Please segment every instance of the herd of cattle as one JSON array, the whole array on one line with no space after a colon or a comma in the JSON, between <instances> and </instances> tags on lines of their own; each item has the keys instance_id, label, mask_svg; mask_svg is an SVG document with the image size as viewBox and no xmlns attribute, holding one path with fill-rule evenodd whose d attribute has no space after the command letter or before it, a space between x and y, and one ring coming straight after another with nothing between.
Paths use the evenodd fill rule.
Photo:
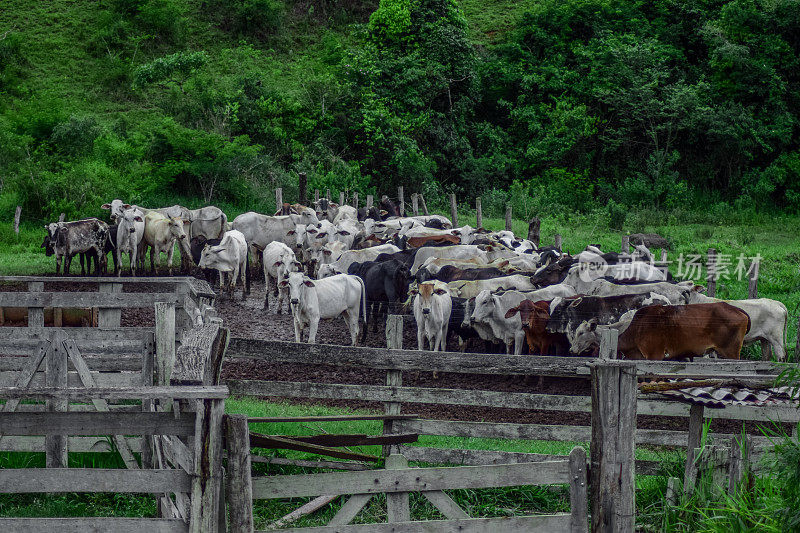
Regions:
<instances>
[{"instance_id":1,"label":"herd of cattle","mask_svg":"<svg viewBox=\"0 0 800 533\"><path fill-rule=\"evenodd\" d=\"M598 350L601 325L619 330L618 356L631 359L689 358L708 354L738 360L742 346L760 340L768 342L776 359L783 360L788 311L782 303L768 299L722 301L702 295L703 287L688 281L674 281L668 272L654 266L651 251L639 244L633 254L605 253L594 245L574 256L553 247L540 247L507 231L492 232L468 226L456 227L443 215L406 216L385 196L377 207L359 210L322 199L312 207L285 204L275 216L246 212L231 221L215 206L192 210L177 206L151 210L117 200L101 206L110 211L111 224L95 219L47 224L43 248L56 258L56 269L68 274L72 257L80 254L81 268L106 273L108 252L112 254L115 274L120 275L123 254L127 254L131 275L143 271L146 251L149 247L151 272L165 252L171 275L174 244L180 249L182 269L203 269L207 275L218 271L220 286L231 298L237 282L241 282L243 299L250 292L250 263L260 262L266 282L265 310L270 308L270 291L277 297L275 312L281 313L286 299L294 320L295 337L314 344L320 319L345 318L353 346L364 339L370 321L375 329L381 316L413 309L419 349L445 350L448 337L456 337L462 350L472 338L505 347L507 352L549 355L592 354Z\"/></svg>"}]
</instances>

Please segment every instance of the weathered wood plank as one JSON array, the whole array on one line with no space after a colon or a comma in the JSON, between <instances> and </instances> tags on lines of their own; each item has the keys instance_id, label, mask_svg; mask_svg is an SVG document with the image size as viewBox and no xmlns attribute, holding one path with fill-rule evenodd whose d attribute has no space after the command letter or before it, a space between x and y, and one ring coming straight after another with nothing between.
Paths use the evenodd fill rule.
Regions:
<instances>
[{"instance_id":1,"label":"weathered wood plank","mask_svg":"<svg viewBox=\"0 0 800 533\"><path fill-rule=\"evenodd\" d=\"M44 437L38 436L5 436L0 443L0 451L31 452L45 452L45 441ZM97 452L101 453L114 451L112 444L107 438L101 437L69 437L68 442L68 449L72 452ZM128 441L130 448L133 452L141 452L141 438L135 437L129 437Z\"/></svg>"},{"instance_id":2,"label":"weathered wood plank","mask_svg":"<svg viewBox=\"0 0 800 533\"><path fill-rule=\"evenodd\" d=\"M44 328L44 305L36 305L32 306L28 305L20 304L20 307L29 307L28 312L28 327L32 329ZM44 286L43 282L36 281L28 283L29 294L33 294L36 295L43 292ZM0 304L0 307L6 307L7 305Z\"/></svg>"},{"instance_id":3,"label":"weathered wood plank","mask_svg":"<svg viewBox=\"0 0 800 533\"><path fill-rule=\"evenodd\" d=\"M699 404L691 404L690 413L688 435L688 444L684 475L684 493L688 494L693 492L697 474L697 466L695 463L695 451L700 445L702 436L704 417L704 406Z\"/></svg>"},{"instance_id":4,"label":"weathered wood plank","mask_svg":"<svg viewBox=\"0 0 800 533\"><path fill-rule=\"evenodd\" d=\"M348 525L358 513L363 509L373 496L372 494L354 494L344 504L329 523L330 526L339 525Z\"/></svg>"},{"instance_id":5,"label":"weathered wood plank","mask_svg":"<svg viewBox=\"0 0 800 533\"><path fill-rule=\"evenodd\" d=\"M157 384L164 386L170 384L170 376L175 362L176 340L175 303L159 301L154 304L155 312L155 361L158 377Z\"/></svg>"},{"instance_id":6,"label":"weathered wood plank","mask_svg":"<svg viewBox=\"0 0 800 533\"><path fill-rule=\"evenodd\" d=\"M311 443L304 443L293 439L250 433L250 443L251 447L259 447L273 449L289 449L344 459L350 459L362 461L380 461L379 457L315 444Z\"/></svg>"},{"instance_id":7,"label":"weathered wood plank","mask_svg":"<svg viewBox=\"0 0 800 533\"><path fill-rule=\"evenodd\" d=\"M387 420L385 419L399 420L415 419L420 416L416 414L399 414L393 415L380 414L376 415L340 415L318 416L292 417L248 417L248 423L264 423L287 422L315 422L338 421Z\"/></svg>"},{"instance_id":8,"label":"weathered wood plank","mask_svg":"<svg viewBox=\"0 0 800 533\"><path fill-rule=\"evenodd\" d=\"M191 488L191 506L189 528L191 533L217 533L220 522L219 517L222 480L222 422L224 414L224 399L197 400L195 410L194 453L194 469Z\"/></svg>"},{"instance_id":9,"label":"weathered wood plank","mask_svg":"<svg viewBox=\"0 0 800 533\"><path fill-rule=\"evenodd\" d=\"M228 386L216 386L156 387L146 387L104 388L100 387L91 390L81 389L29 388L0 387L0 399L7 399L20 398L34 400L63 399L71 401L85 402L98 397L110 400L123 400L127 399L136 400L171 398L181 400L210 399L223 399L229 396Z\"/></svg>"},{"instance_id":10,"label":"weathered wood plank","mask_svg":"<svg viewBox=\"0 0 800 533\"><path fill-rule=\"evenodd\" d=\"M190 329L185 332L181 341L181 346L173 356L173 365L170 370L171 382L175 385L181 384L194 385L202 384L214 342L220 330L220 325L217 321Z\"/></svg>"},{"instance_id":11,"label":"weathered wood plank","mask_svg":"<svg viewBox=\"0 0 800 533\"><path fill-rule=\"evenodd\" d=\"M88 292L44 292L40 293L28 292L0 292L0 306L39 308L51 307L74 308L96 307L101 308L117 308L121 309L149 307L153 306L155 302L168 302L177 303L178 299L175 293L110 293Z\"/></svg>"},{"instance_id":12,"label":"weathered wood plank","mask_svg":"<svg viewBox=\"0 0 800 533\"><path fill-rule=\"evenodd\" d=\"M359 462L319 460L311 460L291 459L280 457L267 457L251 454L251 462L256 462L270 464L296 466L312 468L337 469L344 470L369 470L373 469L373 465Z\"/></svg>"},{"instance_id":13,"label":"weathered wood plank","mask_svg":"<svg viewBox=\"0 0 800 533\"><path fill-rule=\"evenodd\" d=\"M363 434L329 434L325 433L316 435L271 435L268 437L284 439L305 443L315 444L323 446L328 446L341 447L375 445L379 444L388 445L395 445L403 443L409 443L418 441L418 434L408 433L400 434L380 435L376 436Z\"/></svg>"},{"instance_id":14,"label":"weathered wood plank","mask_svg":"<svg viewBox=\"0 0 800 533\"><path fill-rule=\"evenodd\" d=\"M185 533L189 527L181 520L172 519L140 518L100 518L88 517L86 518L0 518L0 531L5 531L17 533L41 533L45 532L62 533L79 533L109 531L116 533Z\"/></svg>"},{"instance_id":15,"label":"weathered wood plank","mask_svg":"<svg viewBox=\"0 0 800 533\"><path fill-rule=\"evenodd\" d=\"M386 334L387 348L392 349L402 349L403 335L403 319L402 315L388 315L386 319ZM402 371L393 369L386 372L386 385L392 387L402 387ZM400 414L402 404L398 402L388 402L384 404L384 412L388 415L395 415ZM394 433L394 419L388 418L383 421L382 432L384 435ZM382 448L382 454L387 457L397 450L390 445L384 445ZM395 522L406 521L410 519L403 515L394 519L389 521Z\"/></svg>"},{"instance_id":16,"label":"weathered wood plank","mask_svg":"<svg viewBox=\"0 0 800 533\"><path fill-rule=\"evenodd\" d=\"M98 384L99 387L126 387L137 386L141 384L141 374L138 372L94 372L90 371L89 373ZM18 372L9 371L5 372L0 372L0 387L16 387L15 382ZM38 371L33 376L28 386L32 388L39 388L48 386L45 371ZM82 382L77 372L67 372L64 387L77 388L82 386Z\"/></svg>"},{"instance_id":17,"label":"weathered wood plank","mask_svg":"<svg viewBox=\"0 0 800 533\"><path fill-rule=\"evenodd\" d=\"M67 353L64 347L65 333L57 332L52 336L51 347L46 356L46 387L63 388L68 386L67 359ZM67 432L58 433L50 432L46 434L45 442L46 464L48 468L62 468L68 465ZM46 401L46 408L49 413L41 413L49 420L53 420L59 416L50 414L67 411L68 401L63 399L51 399ZM0 427L7 427L0 423Z\"/></svg>"},{"instance_id":18,"label":"weathered wood plank","mask_svg":"<svg viewBox=\"0 0 800 533\"><path fill-rule=\"evenodd\" d=\"M556 514L533 516L497 518L488 518L457 520L446 520L377 524L343 525L301 528L293 528L289 530L277 530L295 533L446 533L518 533L522 531L529 533L549 533L568 530L571 518L569 514Z\"/></svg>"},{"instance_id":19,"label":"weathered wood plank","mask_svg":"<svg viewBox=\"0 0 800 533\"><path fill-rule=\"evenodd\" d=\"M140 327L104 328L50 327L40 329L16 327L0 327L0 339L4 346L9 342L20 342L24 340L39 342L43 340L50 340L53 334L57 332L64 333L67 337L76 340L80 349L80 341L105 340L109 341L120 340L130 340L141 341L143 334L153 328Z\"/></svg>"},{"instance_id":20,"label":"weathered wood plank","mask_svg":"<svg viewBox=\"0 0 800 533\"><path fill-rule=\"evenodd\" d=\"M194 464L194 459L190 450L179 438L165 435L162 436L163 450L167 460L176 468L180 468L189 473L193 472Z\"/></svg>"},{"instance_id":21,"label":"weathered wood plank","mask_svg":"<svg viewBox=\"0 0 800 533\"><path fill-rule=\"evenodd\" d=\"M190 489L190 476L181 470L139 470L80 468L27 468L23 469L0 469L0 493L34 493L79 492L89 493L106 492L133 493L152 493L186 491Z\"/></svg>"},{"instance_id":22,"label":"weathered wood plank","mask_svg":"<svg viewBox=\"0 0 800 533\"><path fill-rule=\"evenodd\" d=\"M588 491L587 458L586 451L581 447L574 447L570 454L570 476L569 480L570 486L571 528L571 533L586 533L588 530Z\"/></svg>"},{"instance_id":23,"label":"weathered wood plank","mask_svg":"<svg viewBox=\"0 0 800 533\"><path fill-rule=\"evenodd\" d=\"M98 310L98 327L120 327L121 317L121 308L102 308ZM122 293L123 285L120 283L99 283L99 292L102 294L117 294Z\"/></svg>"},{"instance_id":24,"label":"weathered wood plank","mask_svg":"<svg viewBox=\"0 0 800 533\"><path fill-rule=\"evenodd\" d=\"M279 519L269 524L269 529L276 529L281 528L317 510L334 500L339 496L322 495L310 501L298 508Z\"/></svg>"},{"instance_id":25,"label":"weathered wood plank","mask_svg":"<svg viewBox=\"0 0 800 533\"><path fill-rule=\"evenodd\" d=\"M464 511L449 495L441 491L425 491L420 493L443 514L447 519L466 519L470 518L469 514Z\"/></svg>"},{"instance_id":26,"label":"weathered wood plank","mask_svg":"<svg viewBox=\"0 0 800 533\"><path fill-rule=\"evenodd\" d=\"M43 341L40 346L37 354L26 360L26 365L22 368L13 384L14 387L24 388L28 387L38 369L51 349L51 343L48 341ZM16 410L20 401L19 399L12 399L5 402L0 411L5 412L12 412ZM0 433L0 443L4 437Z\"/></svg>"},{"instance_id":27,"label":"weathered wood plank","mask_svg":"<svg viewBox=\"0 0 800 533\"><path fill-rule=\"evenodd\" d=\"M0 413L0 426L6 434L11 435L141 435L149 434L192 435L194 430L194 413L182 413L176 418L172 413L122 412L29 412L27 413Z\"/></svg>"},{"instance_id":28,"label":"weathered wood plank","mask_svg":"<svg viewBox=\"0 0 800 533\"><path fill-rule=\"evenodd\" d=\"M247 415L233 414L225 418L226 430L227 469L226 474L226 496L228 507L229 530L233 533L251 533L253 529L253 505L249 435Z\"/></svg>"},{"instance_id":29,"label":"weathered wood plank","mask_svg":"<svg viewBox=\"0 0 800 533\"><path fill-rule=\"evenodd\" d=\"M240 380L227 380L232 394L239 395L314 398L333 399L351 399L382 402L449 404L500 407L511 408L586 412L591 410L590 398L581 396L552 395L471 390L466 390L411 387L398 387L367 385L322 384L306 382L271 382Z\"/></svg>"},{"instance_id":30,"label":"weathered wood plank","mask_svg":"<svg viewBox=\"0 0 800 533\"><path fill-rule=\"evenodd\" d=\"M391 523L406 522L410 521L410 500L408 492L392 492L386 494L387 504L387 521ZM392 454L387 457L385 463L385 467L387 471L396 470L408 470L408 462L406 458L398 454Z\"/></svg>"},{"instance_id":31,"label":"weathered wood plank","mask_svg":"<svg viewBox=\"0 0 800 533\"><path fill-rule=\"evenodd\" d=\"M565 460L503 465L421 468L398 470L378 470L359 472L327 473L304 475L253 477L253 498L264 499L315 496L323 494L341 494L406 492L466 488L479 488L568 483L569 463Z\"/></svg>"},{"instance_id":32,"label":"weathered wood plank","mask_svg":"<svg viewBox=\"0 0 800 533\"><path fill-rule=\"evenodd\" d=\"M386 370L415 370L462 373L516 375L545 375L589 378L588 364L596 360L592 358L541 356L520 357L494 354L478 354L454 352L435 352L314 344L236 338L232 338L228 350L228 357L247 357L265 359L271 362L289 362L301 364L327 364L339 366L368 366L372 368ZM707 360L694 362L636 361L639 377L674 374L689 377L716 376L720 374L765 373L778 375L782 370L776 363L761 361L726 361Z\"/></svg>"},{"instance_id":33,"label":"weathered wood plank","mask_svg":"<svg viewBox=\"0 0 800 533\"><path fill-rule=\"evenodd\" d=\"M87 356L83 355L88 367L93 371L111 372L134 371L139 371L142 367L142 356ZM0 356L0 373L12 371L17 372L24 369L34 356L16 357L6 357ZM21 385L13 384L11 386L17 387Z\"/></svg>"}]
</instances>

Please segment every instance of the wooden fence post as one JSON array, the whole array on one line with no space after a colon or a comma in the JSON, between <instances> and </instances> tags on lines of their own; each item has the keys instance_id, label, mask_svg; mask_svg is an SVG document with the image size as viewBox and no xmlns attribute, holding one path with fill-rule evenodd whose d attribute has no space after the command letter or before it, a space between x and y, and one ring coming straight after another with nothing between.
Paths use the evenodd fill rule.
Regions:
<instances>
[{"instance_id":1,"label":"wooden fence post","mask_svg":"<svg viewBox=\"0 0 800 533\"><path fill-rule=\"evenodd\" d=\"M618 337L619 333L616 329L605 326L598 326L598 331L600 339L600 344L599 359L604 360L608 360L617 359Z\"/></svg>"},{"instance_id":2,"label":"wooden fence post","mask_svg":"<svg viewBox=\"0 0 800 533\"><path fill-rule=\"evenodd\" d=\"M457 204L456 197L455 193L450 193L450 200L451 220L454 228L458 226L458 221Z\"/></svg>"},{"instance_id":3,"label":"wooden fence post","mask_svg":"<svg viewBox=\"0 0 800 533\"><path fill-rule=\"evenodd\" d=\"M319 189L315 189L314 194L314 202L315 208L317 204L318 205L320 197L320 193Z\"/></svg>"},{"instance_id":4,"label":"wooden fence post","mask_svg":"<svg viewBox=\"0 0 800 533\"><path fill-rule=\"evenodd\" d=\"M226 438L227 460L226 483L226 495L228 507L229 531L233 533L252 533L254 528L253 517L253 506L249 433L249 429L246 415L236 414L226 415Z\"/></svg>"},{"instance_id":5,"label":"wooden fence post","mask_svg":"<svg viewBox=\"0 0 800 533\"><path fill-rule=\"evenodd\" d=\"M98 326L106 328L118 328L121 324L121 309L100 308L98 311ZM104 293L115 294L122 293L122 283L99 283L99 292Z\"/></svg>"},{"instance_id":6,"label":"wooden fence post","mask_svg":"<svg viewBox=\"0 0 800 533\"><path fill-rule=\"evenodd\" d=\"M588 530L588 500L587 487L588 483L587 474L587 460L586 451L581 446L576 446L572 450L569 456L570 468L570 503L572 519L570 529L571 533L586 533Z\"/></svg>"},{"instance_id":7,"label":"wooden fence post","mask_svg":"<svg viewBox=\"0 0 800 533\"><path fill-rule=\"evenodd\" d=\"M410 501L408 492L396 492L392 493L387 493L387 523L409 522L411 520L410 515ZM387 470L399 470L408 468L408 462L403 455L395 454L387 456L385 464Z\"/></svg>"},{"instance_id":8,"label":"wooden fence post","mask_svg":"<svg viewBox=\"0 0 800 533\"><path fill-rule=\"evenodd\" d=\"M15 234L19 235L19 227L22 207L21 206L17 206L15 211L14 222L13 226Z\"/></svg>"},{"instance_id":9,"label":"wooden fence post","mask_svg":"<svg viewBox=\"0 0 800 533\"><path fill-rule=\"evenodd\" d=\"M190 533L217 533L219 526L221 480L222 438L222 426L224 411L224 400L218 399L196 400L196 407L194 445L194 468L191 495L191 507L189 529Z\"/></svg>"},{"instance_id":10,"label":"wooden fence post","mask_svg":"<svg viewBox=\"0 0 800 533\"><path fill-rule=\"evenodd\" d=\"M540 243L540 230L541 220L537 217L533 217L529 222L528 233L527 238L534 243L537 248L539 247Z\"/></svg>"},{"instance_id":11,"label":"wooden fence post","mask_svg":"<svg viewBox=\"0 0 800 533\"><path fill-rule=\"evenodd\" d=\"M697 474L697 466L695 463L695 450L700 447L702 436L704 413L704 408L702 404L692 404L690 408L689 419L688 442L684 478L684 494L690 494L694 490Z\"/></svg>"},{"instance_id":12,"label":"wooden fence post","mask_svg":"<svg viewBox=\"0 0 800 533\"><path fill-rule=\"evenodd\" d=\"M637 404L637 386L636 363L632 361L599 361L591 365L592 412L591 417L592 435L591 444L592 532L634 532L635 500L634 458Z\"/></svg>"},{"instance_id":13,"label":"wooden fence post","mask_svg":"<svg viewBox=\"0 0 800 533\"><path fill-rule=\"evenodd\" d=\"M276 204L276 212L281 213L282 213L283 207L283 201L282 188L276 188L275 190Z\"/></svg>"},{"instance_id":14,"label":"wooden fence post","mask_svg":"<svg viewBox=\"0 0 800 533\"><path fill-rule=\"evenodd\" d=\"M669 477L667 481L667 486L666 490L665 499L668 505L673 507L677 505L678 497L678 491L677 487L680 480L675 477Z\"/></svg>"},{"instance_id":15,"label":"wooden fence post","mask_svg":"<svg viewBox=\"0 0 800 533\"><path fill-rule=\"evenodd\" d=\"M44 307L28 307L28 328L44 328ZM28 292L43 292L44 284L43 282L28 282Z\"/></svg>"},{"instance_id":16,"label":"wooden fence post","mask_svg":"<svg viewBox=\"0 0 800 533\"><path fill-rule=\"evenodd\" d=\"M403 186L398 186L398 202L399 212L401 217L406 217L405 210L404 195L404 191Z\"/></svg>"},{"instance_id":17,"label":"wooden fence post","mask_svg":"<svg viewBox=\"0 0 800 533\"><path fill-rule=\"evenodd\" d=\"M411 199L412 203L412 211L414 217L419 216L418 195L417 193L412 193Z\"/></svg>"},{"instance_id":18,"label":"wooden fence post","mask_svg":"<svg viewBox=\"0 0 800 533\"><path fill-rule=\"evenodd\" d=\"M506 206L505 219L505 229L508 231L512 231L512 206L509 202Z\"/></svg>"},{"instance_id":19,"label":"wooden fence post","mask_svg":"<svg viewBox=\"0 0 800 533\"><path fill-rule=\"evenodd\" d=\"M621 253L624 254L630 254L630 239L629 235L622 235L621 242Z\"/></svg>"},{"instance_id":20,"label":"wooden fence post","mask_svg":"<svg viewBox=\"0 0 800 533\"><path fill-rule=\"evenodd\" d=\"M749 459L751 450L752 442L749 435L735 435L731 438L729 456L729 475L728 494L734 495L738 489L743 479L748 475L749 465Z\"/></svg>"},{"instance_id":21,"label":"wooden fence post","mask_svg":"<svg viewBox=\"0 0 800 533\"><path fill-rule=\"evenodd\" d=\"M479 229L483 227L482 218L482 202L481 197L476 197L475 204L476 202L476 227Z\"/></svg>"},{"instance_id":22,"label":"wooden fence post","mask_svg":"<svg viewBox=\"0 0 800 533\"><path fill-rule=\"evenodd\" d=\"M325 197L328 201L329 202L330 202L331 196L330 189L328 188L326 188L326 192Z\"/></svg>"},{"instance_id":23,"label":"wooden fence post","mask_svg":"<svg viewBox=\"0 0 800 533\"><path fill-rule=\"evenodd\" d=\"M562 251L562 236L559 234L555 234L554 237L554 245L557 250Z\"/></svg>"},{"instance_id":24,"label":"wooden fence post","mask_svg":"<svg viewBox=\"0 0 800 533\"><path fill-rule=\"evenodd\" d=\"M340 191L339 196L339 205L341 206L345 205L345 193L344 191Z\"/></svg>"},{"instance_id":25,"label":"wooden fence post","mask_svg":"<svg viewBox=\"0 0 800 533\"><path fill-rule=\"evenodd\" d=\"M707 282L707 289L706 294L711 297L716 297L716 250L713 248L709 248L708 251Z\"/></svg>"},{"instance_id":26,"label":"wooden fence post","mask_svg":"<svg viewBox=\"0 0 800 533\"><path fill-rule=\"evenodd\" d=\"M668 258L668 253L666 249L662 249L661 252L661 261L662 263L666 263Z\"/></svg>"},{"instance_id":27,"label":"wooden fence post","mask_svg":"<svg viewBox=\"0 0 800 533\"><path fill-rule=\"evenodd\" d=\"M170 379L175 360L175 352L176 348L175 341L175 304L170 302L155 302L155 321L156 365L159 385L170 385Z\"/></svg>"},{"instance_id":28,"label":"wooden fence post","mask_svg":"<svg viewBox=\"0 0 800 533\"><path fill-rule=\"evenodd\" d=\"M423 194L419 193L419 199L423 212L424 215L428 217L429 213Z\"/></svg>"},{"instance_id":29,"label":"wooden fence post","mask_svg":"<svg viewBox=\"0 0 800 533\"><path fill-rule=\"evenodd\" d=\"M67 364L68 354L63 344L66 334L58 330L53 336L51 342L51 348L46 355L46 386L53 388L66 388L68 384ZM46 468L66 468L68 464L68 436L48 434L45 438ZM68 400L46 400L46 408L48 412L60 412L68 410Z\"/></svg>"},{"instance_id":30,"label":"wooden fence post","mask_svg":"<svg viewBox=\"0 0 800 533\"><path fill-rule=\"evenodd\" d=\"M368 212L373 206L373 204L374 200L373 195L367 195L366 198L366 203L365 207Z\"/></svg>"},{"instance_id":31,"label":"wooden fence post","mask_svg":"<svg viewBox=\"0 0 800 533\"><path fill-rule=\"evenodd\" d=\"M403 315L387 315L386 324L386 329L387 349L402 349L403 331ZM398 387L402 386L402 371L398 370L387 370L386 379L386 385L391 386ZM385 402L385 413L389 415L401 414L401 403L397 402ZM383 424L383 434L388 434L393 433L393 425L391 420L385 420ZM397 446L384 445L383 449L384 455L388 457L397 450Z\"/></svg>"},{"instance_id":32,"label":"wooden fence post","mask_svg":"<svg viewBox=\"0 0 800 533\"><path fill-rule=\"evenodd\" d=\"M299 172L298 175L299 197L298 202L302 205L307 205L307 174L304 172Z\"/></svg>"},{"instance_id":33,"label":"wooden fence post","mask_svg":"<svg viewBox=\"0 0 800 533\"><path fill-rule=\"evenodd\" d=\"M63 212L61 212L59 216L58 222L64 222L65 218L65 213Z\"/></svg>"},{"instance_id":34,"label":"wooden fence post","mask_svg":"<svg viewBox=\"0 0 800 533\"><path fill-rule=\"evenodd\" d=\"M352 205L357 211L359 207L359 196L357 191L353 191L352 201Z\"/></svg>"}]
</instances>

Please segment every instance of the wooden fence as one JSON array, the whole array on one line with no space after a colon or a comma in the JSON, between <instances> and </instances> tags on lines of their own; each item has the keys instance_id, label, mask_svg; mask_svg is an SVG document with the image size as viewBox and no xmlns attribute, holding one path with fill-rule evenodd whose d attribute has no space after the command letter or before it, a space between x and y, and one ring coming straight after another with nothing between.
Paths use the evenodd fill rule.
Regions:
<instances>
[{"instance_id":1,"label":"wooden fence","mask_svg":"<svg viewBox=\"0 0 800 533\"><path fill-rule=\"evenodd\" d=\"M219 523L219 489L221 453L219 430L228 388L217 386L182 387L137 387L111 388L28 388L0 387L0 400L5 400L5 406L18 401L46 401L51 406L93 403L97 411L0 411L0 425L3 429L3 437L44 435L49 449L59 445L65 435L113 435L124 442L124 435L156 436L156 457L143 454L141 468L131 454L135 466L124 469L100 469L66 468L66 461L59 465L48 464L48 468L0 469L0 493L11 494L73 492L93 493L98 492L163 494L160 499L162 518L0 518L0 531L75 531L98 530L128 532L175 531L216 531L206 525ZM190 402L197 407L194 411L166 412L160 408L166 398L170 406L176 401ZM140 404L129 410L108 410L101 407L109 402L138 400ZM192 502L191 512L185 502ZM160 445L168 441L169 449Z\"/></svg>"},{"instance_id":2,"label":"wooden fence","mask_svg":"<svg viewBox=\"0 0 800 533\"><path fill-rule=\"evenodd\" d=\"M355 400L384 403L388 414L400 412L400 406L412 413L416 404L487 407L558 412L590 413L592 409L592 398L587 395L562 395L465 389L404 386L402 382L402 372L415 371L502 376L553 376L591 379L591 366L597 359L572 357L513 356L301 344L233 338L230 343L227 356L303 365L331 365L339 367L369 368L387 372L386 385L244 380L228 380L232 395L329 400ZM423 435L577 442L589 442L591 435L591 426L448 420L402 419L385 422L386 433L407 433ZM699 378L767 378L777 376L782 367L770 362L760 361L647 362L635 362L638 378L670 377ZM400 451L411 461L473 465L549 460L554 456L483 450L440 449L418 446L401 446ZM730 405L719 409L694 408L696 416L730 420L797 423L800 419L800 410L793 406L754 407ZM639 395L636 408L639 415L689 418L691 405L680 400L651 395ZM637 445L650 445L687 447L690 443L687 431L652 429L636 429L635 438ZM654 473L659 464L649 461L637 461L636 468L640 474ZM711 434L719 441L727 442L735 435ZM767 438L755 437L754 444L766 444Z\"/></svg>"}]
</instances>

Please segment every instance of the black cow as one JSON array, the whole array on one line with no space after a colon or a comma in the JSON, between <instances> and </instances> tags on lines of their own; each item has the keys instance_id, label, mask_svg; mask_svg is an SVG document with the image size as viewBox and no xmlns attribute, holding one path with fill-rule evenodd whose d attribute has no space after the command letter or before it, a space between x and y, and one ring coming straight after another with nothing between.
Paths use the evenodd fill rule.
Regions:
<instances>
[{"instance_id":1,"label":"black cow","mask_svg":"<svg viewBox=\"0 0 800 533\"><path fill-rule=\"evenodd\" d=\"M400 211L397 205L390 199L386 195L382 195L380 202L380 206L382 210L387 212L387 215L383 216L382 219L385 220L390 217L394 216L399 217L403 216Z\"/></svg>"},{"instance_id":2,"label":"black cow","mask_svg":"<svg viewBox=\"0 0 800 533\"><path fill-rule=\"evenodd\" d=\"M575 331L581 323L595 318L600 326L618 321L625 312L641 308L650 305L663 305L669 303L660 299L651 299L650 293L602 297L598 296L578 296L564 299L551 308L550 318L547 324L547 331L554 333L565 333L569 335Z\"/></svg>"},{"instance_id":3,"label":"black cow","mask_svg":"<svg viewBox=\"0 0 800 533\"><path fill-rule=\"evenodd\" d=\"M425 281L434 280L438 280L446 283L459 280L470 280L468 281L491 279L510 275L495 267L477 268L462 269L452 265L443 265L435 274L431 273L425 268L421 268L417 271L416 276L417 281L421 283Z\"/></svg>"},{"instance_id":4,"label":"black cow","mask_svg":"<svg viewBox=\"0 0 800 533\"><path fill-rule=\"evenodd\" d=\"M420 249L410 249L392 253L381 253L376 257L375 262L382 262L396 260L402 262L409 268L410 268L414 261L416 253Z\"/></svg>"},{"instance_id":5,"label":"black cow","mask_svg":"<svg viewBox=\"0 0 800 533\"><path fill-rule=\"evenodd\" d=\"M192 260L196 266L199 264L203 250L206 245L213 246L219 245L222 239L208 239L202 235L193 237L190 241L190 251ZM206 281L213 284L214 280L218 280L218 276L217 271L210 269L203 269L203 275ZM246 291L249 294L249 284L250 278L247 276ZM249 265L249 256L248 258L248 267Z\"/></svg>"},{"instance_id":6,"label":"black cow","mask_svg":"<svg viewBox=\"0 0 800 533\"><path fill-rule=\"evenodd\" d=\"M449 229L447 228L446 228L443 221L439 219L435 218L431 219L429 219L425 222L424 226L430 228L432 228L442 230Z\"/></svg>"},{"instance_id":7,"label":"black cow","mask_svg":"<svg viewBox=\"0 0 800 533\"><path fill-rule=\"evenodd\" d=\"M357 212L357 216L358 220L362 222L368 218L371 218L376 221L382 220L381 216L380 211L376 206L372 206L368 211L366 208L359 208Z\"/></svg>"},{"instance_id":8,"label":"black cow","mask_svg":"<svg viewBox=\"0 0 800 533\"><path fill-rule=\"evenodd\" d=\"M567 274L572 266L578 262L570 256L563 256L555 262L550 264L540 271L531 277L531 282L540 288L555 284L560 283L565 279Z\"/></svg>"},{"instance_id":9,"label":"black cow","mask_svg":"<svg viewBox=\"0 0 800 533\"><path fill-rule=\"evenodd\" d=\"M367 324L373 318L373 331L377 331L378 314L385 314L398 303L406 299L410 280L409 270L405 263L395 260L380 262L369 261L361 263L352 263L348 269L348 274L356 275L364 281L367 301ZM366 336L366 326L362 336L362 344Z\"/></svg>"}]
</instances>

